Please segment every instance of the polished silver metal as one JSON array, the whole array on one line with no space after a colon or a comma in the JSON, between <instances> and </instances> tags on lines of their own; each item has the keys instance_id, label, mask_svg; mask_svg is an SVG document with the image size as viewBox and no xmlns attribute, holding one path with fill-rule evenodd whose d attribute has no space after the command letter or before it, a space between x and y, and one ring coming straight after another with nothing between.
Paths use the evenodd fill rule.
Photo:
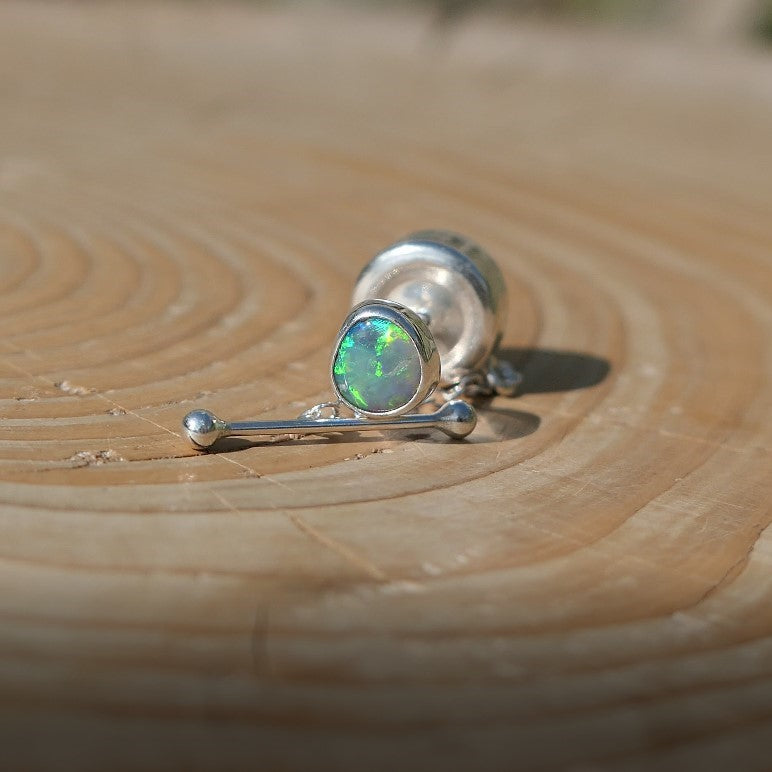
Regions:
<instances>
[{"instance_id":1,"label":"polished silver metal","mask_svg":"<svg viewBox=\"0 0 772 772\"><path fill-rule=\"evenodd\" d=\"M445 400L460 398L466 398L489 397L495 394L508 397L515 396L523 380L522 376L509 361L492 356L489 360L487 370L469 373L461 377L458 382L438 390Z\"/></svg>"},{"instance_id":2,"label":"polished silver metal","mask_svg":"<svg viewBox=\"0 0 772 772\"><path fill-rule=\"evenodd\" d=\"M193 410L183 419L183 427L192 445L198 449L208 449L223 437L240 436L289 436L322 435L346 432L437 429L454 439L462 439L470 434L476 426L477 418L475 409L464 400L455 400L447 403L432 413L400 415L389 419L375 420L357 416L349 418L340 417L320 418L300 417L294 420L274 421L254 421L226 422L207 410Z\"/></svg>"},{"instance_id":3,"label":"polished silver metal","mask_svg":"<svg viewBox=\"0 0 772 772\"><path fill-rule=\"evenodd\" d=\"M355 304L374 298L392 301L410 309L425 321L440 353L441 365L441 387L454 388L466 377L475 374L480 375L489 394L493 392L512 394L520 380L516 374L505 377L500 373L488 378L500 342L507 313L507 298L503 277L496 263L479 245L458 234L439 230L427 230L414 233L396 242L374 257L362 271L354 288L352 299Z\"/></svg>"},{"instance_id":4,"label":"polished silver metal","mask_svg":"<svg viewBox=\"0 0 772 772\"><path fill-rule=\"evenodd\" d=\"M353 293L354 307L339 330L330 361L330 376L337 401L321 403L305 411L296 419L277 421L243 421L227 423L206 410L194 410L185 417L182 427L194 448L206 450L225 436L300 436L346 432L436 429L457 440L470 435L477 423L476 410L466 400L498 394L514 396L521 380L519 372L497 354L508 310L503 276L491 257L472 241L448 231L419 231L395 243L376 256L361 272ZM373 317L384 318L398 325L407 333L421 358L421 382L409 402L389 412L370 412L350 403L338 389L333 370L339 347L349 329L358 322ZM431 401L442 405L433 413L412 412ZM353 411L352 417L340 416L341 407Z\"/></svg>"},{"instance_id":5,"label":"polished silver metal","mask_svg":"<svg viewBox=\"0 0 772 772\"><path fill-rule=\"evenodd\" d=\"M330 362L330 376L333 389L341 402L357 414L376 420L384 420L400 415L408 413L426 400L436 388L439 382L441 362L439 353L432 336L425 322L416 314L404 306L394 302L383 300L367 300L355 306L342 325L335 341ZM408 334L418 353L421 366L421 381L410 402L394 410L377 412L369 411L349 402L342 393L338 390L333 371L335 361L341 342L352 326L370 318L380 318L396 324Z\"/></svg>"}]
</instances>

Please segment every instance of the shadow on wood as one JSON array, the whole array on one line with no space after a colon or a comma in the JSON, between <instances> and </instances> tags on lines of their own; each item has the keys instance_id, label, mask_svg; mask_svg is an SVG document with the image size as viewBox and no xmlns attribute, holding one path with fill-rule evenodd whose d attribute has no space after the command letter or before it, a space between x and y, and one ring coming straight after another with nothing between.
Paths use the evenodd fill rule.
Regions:
<instances>
[{"instance_id":1,"label":"shadow on wood","mask_svg":"<svg viewBox=\"0 0 772 772\"><path fill-rule=\"evenodd\" d=\"M504 348L501 352L501 358L510 360L521 372L524 378L519 394L560 392L591 387L599 384L606 378L611 369L609 361L594 355L575 352L536 348Z\"/></svg>"}]
</instances>

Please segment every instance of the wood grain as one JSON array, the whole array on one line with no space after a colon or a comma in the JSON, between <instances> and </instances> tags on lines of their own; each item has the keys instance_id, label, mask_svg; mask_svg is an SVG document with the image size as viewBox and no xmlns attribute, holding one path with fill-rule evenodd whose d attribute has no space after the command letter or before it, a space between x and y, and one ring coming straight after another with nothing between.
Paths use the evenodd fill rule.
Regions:
<instances>
[{"instance_id":1,"label":"wood grain","mask_svg":"<svg viewBox=\"0 0 772 772\"><path fill-rule=\"evenodd\" d=\"M772 716L772 466L770 459L772 396L772 59L762 52L700 48L612 33L513 27L482 17L441 33L419 14L196 4L59 4L7 2L0 5L0 515L0 758L7 769L625 769L768 769ZM289 416L329 396L326 362L356 274L370 256L398 236L427 226L452 228L484 243L505 271L512 306L504 345L526 374L522 396L489 404L469 443L427 436L268 443L211 455L195 455L181 439L180 418L198 404L230 417Z\"/></svg>"}]
</instances>

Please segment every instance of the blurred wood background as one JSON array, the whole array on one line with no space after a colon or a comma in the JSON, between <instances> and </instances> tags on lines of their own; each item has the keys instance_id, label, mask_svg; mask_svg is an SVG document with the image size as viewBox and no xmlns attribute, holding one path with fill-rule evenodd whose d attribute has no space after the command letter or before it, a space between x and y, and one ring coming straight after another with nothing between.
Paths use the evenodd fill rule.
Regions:
<instances>
[{"instance_id":1,"label":"blurred wood background","mask_svg":"<svg viewBox=\"0 0 772 772\"><path fill-rule=\"evenodd\" d=\"M760 49L690 43L613 29L575 29L475 14L442 31L428 11L153 3L128 4L0 3L0 503L0 758L4 769L367 770L422 769L768 769L772 716L772 422L772 58ZM328 354L359 268L381 247L413 229L451 227L489 248L506 273L512 307L504 345L526 374L522 396L489 404L471 441L455 444L434 435L265 444L199 456L181 440L180 419L195 405L232 417L289 416L328 397Z\"/></svg>"}]
</instances>

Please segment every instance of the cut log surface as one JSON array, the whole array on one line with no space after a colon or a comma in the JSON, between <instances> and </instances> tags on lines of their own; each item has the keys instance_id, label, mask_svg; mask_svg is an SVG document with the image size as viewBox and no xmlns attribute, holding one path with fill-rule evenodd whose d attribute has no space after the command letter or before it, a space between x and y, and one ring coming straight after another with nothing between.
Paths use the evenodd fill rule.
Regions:
<instances>
[{"instance_id":1,"label":"cut log surface","mask_svg":"<svg viewBox=\"0 0 772 772\"><path fill-rule=\"evenodd\" d=\"M772 700L772 57L761 50L703 48L614 31L552 29L479 16L443 28L418 12L239 5L4 2L0 6L0 754L3 769L346 770L769 769ZM511 304L503 348L525 375L521 395L482 406L478 430L462 443L436 435L361 435L232 445L218 453L196 454L182 437L181 418L196 406L233 419L290 417L331 397L328 357L359 269L381 248L413 230L444 227L472 237L492 253L505 274Z\"/></svg>"}]
</instances>

